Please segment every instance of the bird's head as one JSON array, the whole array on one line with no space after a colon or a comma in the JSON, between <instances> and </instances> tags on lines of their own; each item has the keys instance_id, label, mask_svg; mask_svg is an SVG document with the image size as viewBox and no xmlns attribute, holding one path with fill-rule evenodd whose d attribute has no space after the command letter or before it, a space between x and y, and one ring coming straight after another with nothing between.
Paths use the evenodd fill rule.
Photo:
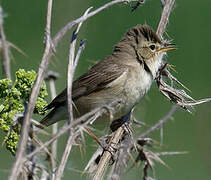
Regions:
<instances>
[{"instance_id":1,"label":"bird's head","mask_svg":"<svg viewBox=\"0 0 211 180\"><path fill-rule=\"evenodd\" d=\"M156 74L162 63L162 59L163 55L165 55L167 51L174 50L176 49L173 44L170 43L166 41L161 40L160 38L149 25L137 25L137 26L130 28L117 46L118 47L124 47L125 51L127 51L128 54L135 55L137 60L141 61L141 63L145 63L147 65L153 76Z\"/></svg>"}]
</instances>

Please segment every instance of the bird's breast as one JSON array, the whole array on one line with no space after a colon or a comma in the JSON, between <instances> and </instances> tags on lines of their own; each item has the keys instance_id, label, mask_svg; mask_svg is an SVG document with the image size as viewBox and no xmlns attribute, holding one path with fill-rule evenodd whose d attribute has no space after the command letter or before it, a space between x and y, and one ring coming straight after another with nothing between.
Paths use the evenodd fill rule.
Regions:
<instances>
[{"instance_id":1,"label":"bird's breast","mask_svg":"<svg viewBox=\"0 0 211 180\"><path fill-rule=\"evenodd\" d=\"M129 68L128 77L126 82L124 92L126 99L126 107L127 105L130 109L131 108L141 100L141 99L148 91L149 90L152 83L152 76L149 72L145 71L143 67L139 65L139 66Z\"/></svg>"}]
</instances>

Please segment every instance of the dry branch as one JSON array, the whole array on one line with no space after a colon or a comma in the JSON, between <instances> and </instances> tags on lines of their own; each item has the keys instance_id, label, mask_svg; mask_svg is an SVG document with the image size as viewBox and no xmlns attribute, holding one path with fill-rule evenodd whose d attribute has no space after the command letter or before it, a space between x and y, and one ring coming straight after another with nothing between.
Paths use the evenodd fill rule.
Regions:
<instances>
[{"instance_id":1,"label":"dry branch","mask_svg":"<svg viewBox=\"0 0 211 180\"><path fill-rule=\"evenodd\" d=\"M47 16L46 31L46 39L45 50L43 56L42 61L39 68L35 82L33 86L28 105L25 111L22 129L19 143L17 152L16 153L16 158L12 168L11 173L8 180L12 180L16 179L22 167L23 163L23 158L26 145L28 138L28 132L30 124L30 119L31 119L35 104L36 100L38 96L41 85L43 81L45 72L49 63L49 57L51 50L52 52L51 43L51 36L50 30L51 20L52 6L53 0L48 0Z\"/></svg>"},{"instance_id":2,"label":"dry branch","mask_svg":"<svg viewBox=\"0 0 211 180\"><path fill-rule=\"evenodd\" d=\"M45 80L49 80L50 87L51 97L52 101L56 96L56 92L55 81L59 76L59 74L55 72L52 71L48 71L45 77ZM52 161L52 172L54 172L56 168L56 162L55 160L57 156L57 140L55 140L52 144L51 148L52 150L52 155L54 158ZM56 123L52 125L52 135L56 134L58 130L58 123Z\"/></svg>"},{"instance_id":3,"label":"dry branch","mask_svg":"<svg viewBox=\"0 0 211 180\"><path fill-rule=\"evenodd\" d=\"M140 139L145 137L151 133L152 132L160 128L167 120L171 118L175 111L176 111L177 107L176 105L173 105L169 112L161 119L153 126L148 129L148 130L141 134L137 137L136 138L136 139Z\"/></svg>"}]
</instances>

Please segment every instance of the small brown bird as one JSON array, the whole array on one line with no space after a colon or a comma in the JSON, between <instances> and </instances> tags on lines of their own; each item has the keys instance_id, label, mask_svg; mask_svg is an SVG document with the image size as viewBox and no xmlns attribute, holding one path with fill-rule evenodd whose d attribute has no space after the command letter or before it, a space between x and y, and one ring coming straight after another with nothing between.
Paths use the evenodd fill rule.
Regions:
<instances>
[{"instance_id":1,"label":"small brown bird","mask_svg":"<svg viewBox=\"0 0 211 180\"><path fill-rule=\"evenodd\" d=\"M152 83L155 78L158 71L162 64L162 59L166 52L174 49L172 45L161 41L152 28L146 25L138 25L128 30L120 42L116 44L112 53L103 60L96 64L83 75L73 82L72 91L72 99L77 110L73 111L75 117L81 116L95 108L112 103L116 100L121 100L120 105L114 109L114 119L123 119L128 116L131 110L149 90ZM48 126L61 120L68 119L67 102L67 89L65 89L45 108L53 110L40 122L43 126ZM104 115L101 119L109 119L109 115Z\"/></svg>"}]
</instances>

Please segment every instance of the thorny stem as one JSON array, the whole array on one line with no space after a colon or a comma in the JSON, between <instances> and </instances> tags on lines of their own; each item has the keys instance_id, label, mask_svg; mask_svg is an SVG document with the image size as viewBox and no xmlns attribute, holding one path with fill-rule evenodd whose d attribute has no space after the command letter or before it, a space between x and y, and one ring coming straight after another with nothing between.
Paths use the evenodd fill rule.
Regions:
<instances>
[{"instance_id":1,"label":"thorny stem","mask_svg":"<svg viewBox=\"0 0 211 180\"><path fill-rule=\"evenodd\" d=\"M98 167L95 174L93 178L93 180L99 180L103 179L105 172L107 168L109 162L112 156L111 152L107 151L105 151L102 156L98 165ZM108 146L112 146L112 148L117 149L117 148L119 141L122 136L124 132L124 128L122 127L121 127L117 129L112 136L110 141L108 145Z\"/></svg>"},{"instance_id":2,"label":"thorny stem","mask_svg":"<svg viewBox=\"0 0 211 180\"><path fill-rule=\"evenodd\" d=\"M153 126L148 129L148 130L141 134L135 139L138 139L143 138L150 134L150 133L163 126L164 123L170 118L171 118L175 111L176 111L177 107L176 105L173 105L169 112L161 119Z\"/></svg>"}]
</instances>

